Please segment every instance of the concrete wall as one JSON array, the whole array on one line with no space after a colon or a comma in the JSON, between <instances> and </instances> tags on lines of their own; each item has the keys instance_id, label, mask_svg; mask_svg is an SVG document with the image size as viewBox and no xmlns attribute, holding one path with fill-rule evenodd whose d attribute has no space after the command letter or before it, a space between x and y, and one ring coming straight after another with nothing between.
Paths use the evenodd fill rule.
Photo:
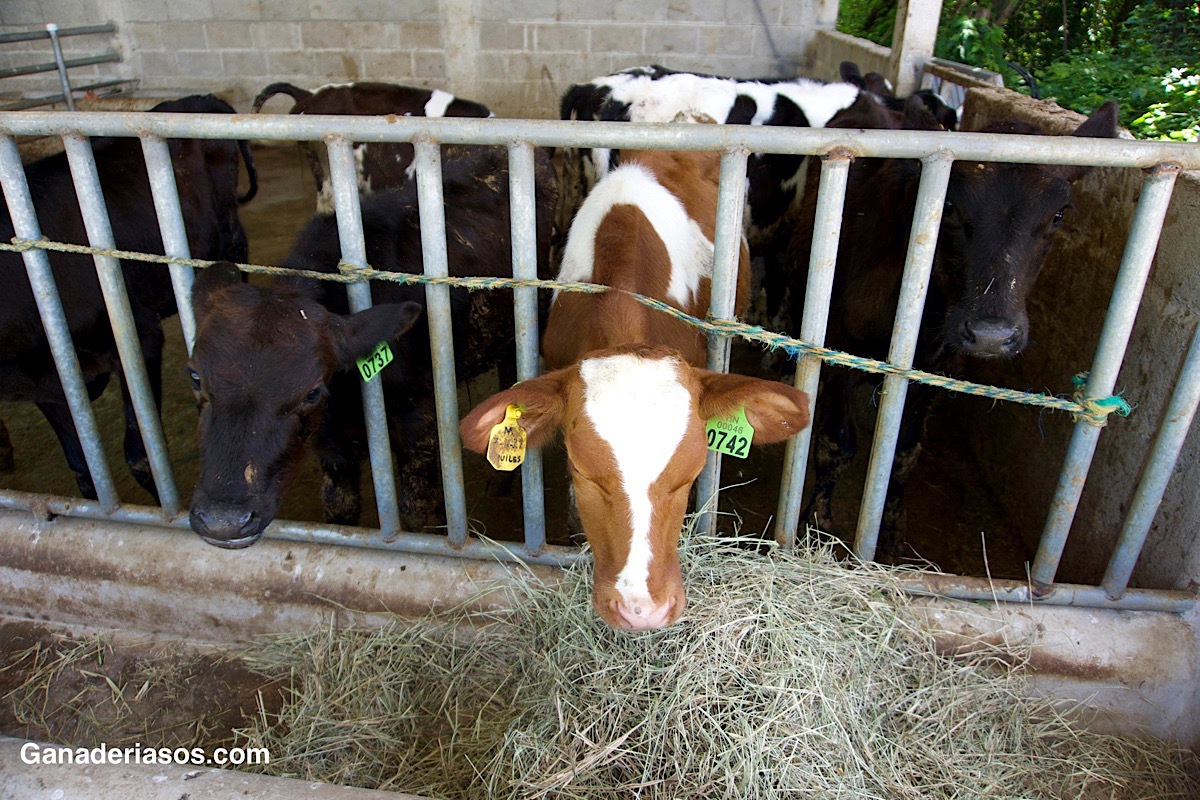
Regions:
<instances>
[{"instance_id":1,"label":"concrete wall","mask_svg":"<svg viewBox=\"0 0 1200 800\"><path fill-rule=\"evenodd\" d=\"M670 67L743 77L793 75L808 70L807 49L816 29L834 27L837 0L677 0L671 3L630 0L208 0L82 0L6 0L0 7L0 22L6 31L53 20L61 26L112 20L120 26L117 41L126 58L119 70L123 76L139 78L144 91L220 91L241 109L268 83L285 80L307 88L331 82L371 79L442 88L487 104L503 116L557 117L558 98L567 85L639 63L658 62Z\"/></svg>"},{"instance_id":2,"label":"concrete wall","mask_svg":"<svg viewBox=\"0 0 1200 800\"><path fill-rule=\"evenodd\" d=\"M1102 576L1191 337L1200 322L1200 172L1179 176L1117 388L1137 408L1128 419L1113 419L1103 433L1065 553L1059 580L1094 584ZM1071 375L1090 368L1143 178L1140 170L1100 169L1076 183L1071 211L1030 300L1032 344L1018 360L977 366L973 378L1000 385L1069 394ZM1036 412L1010 404L958 403L976 434L973 445L990 484L1032 546L1040 535L1073 424L1065 414ZM1200 417L1191 432L1132 580L1135 587L1186 589L1200 574ZM963 123L969 130L1000 116L1017 115L1060 133L1071 132L1084 117L1000 89L971 90Z\"/></svg>"}]
</instances>

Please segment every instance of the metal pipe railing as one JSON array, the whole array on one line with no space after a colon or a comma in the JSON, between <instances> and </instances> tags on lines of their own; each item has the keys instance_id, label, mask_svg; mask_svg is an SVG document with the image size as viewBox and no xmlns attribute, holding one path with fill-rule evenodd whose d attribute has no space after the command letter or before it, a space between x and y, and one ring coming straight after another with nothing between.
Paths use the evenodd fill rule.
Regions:
<instances>
[{"instance_id":1,"label":"metal pipe railing","mask_svg":"<svg viewBox=\"0 0 1200 800\"><path fill-rule=\"evenodd\" d=\"M106 33L111 34L116 32L116 26L110 23L57 29L57 34L59 38ZM45 30L40 31L31 31L0 34L0 45L28 41L32 41L50 38L50 33Z\"/></svg>"},{"instance_id":2,"label":"metal pipe railing","mask_svg":"<svg viewBox=\"0 0 1200 800\"><path fill-rule=\"evenodd\" d=\"M153 394L124 281L124 275L119 262L111 256L94 255L96 269L118 352L128 392L163 511L170 516L179 510L180 502L173 475L157 404ZM115 242L96 164L89 140L77 135L65 135L63 140L89 243L96 248L114 249Z\"/></svg>"},{"instance_id":3,"label":"metal pipe railing","mask_svg":"<svg viewBox=\"0 0 1200 800\"><path fill-rule=\"evenodd\" d=\"M1177 168L1160 166L1149 173L1144 183L1100 337L1095 359L1084 390L1087 397L1103 397L1113 393L1138 310L1178 173ZM1102 428L1079 420L1074 429L1031 572L1034 586L1048 593L1054 580Z\"/></svg>"},{"instance_id":4,"label":"metal pipe railing","mask_svg":"<svg viewBox=\"0 0 1200 800\"><path fill-rule=\"evenodd\" d=\"M836 260L838 208L843 203L848 159L858 155L919 158L925 161L890 360L911 364L949 171L954 159L1159 168L1146 182L1088 389L1088 397L1111 394L1177 168L1200 168L1200 147L1178 144L1058 137L1052 150L1044 137L749 127L404 118L289 117L234 119L224 115L0 113L0 175L11 207L25 205L32 215L32 202L9 191L16 147L2 134L141 135L152 174L162 181L164 145L152 137L327 140L345 261L366 264L351 141L414 141L426 275L447 275L439 145L445 143L499 144L510 148L514 276L536 274L536 243L533 233L533 146L539 144L717 150L723 153L711 310L716 317L732 317L747 150L832 155L824 165L807 297L804 334L822 337L828 315L829 283ZM447 286L426 287L449 537L400 534L399 523L387 520L384 505L394 482L385 426L381 446L372 446L372 466L381 499L381 531L366 538L393 547L389 540L415 538L419 546L396 541L394 549L421 548L439 554L487 553L467 536ZM888 378L855 545L863 557L873 553L907 382ZM1049 602L1127 608L1159 605L1175 610L1193 599L1126 589L1116 602L1105 592L1113 587L1060 587ZM518 377L536 375L537 313L534 289L517 291ZM545 544L540 480L525 473L526 542L522 551L502 550L515 559L556 552ZM802 485L807 449L794 442L781 498L780 537L783 542L794 536L800 493L787 488ZM1144 479L1145 503L1157 504L1155 484L1177 456L1168 439L1183 434L1165 425ZM127 511L117 507L114 493L93 504L64 501L63 507L111 517ZM797 368L797 384L816 390L818 364ZM1083 480L1091 449L1081 461L1073 443L1066 467ZM304 541L326 528L276 523ZM728 342L710 346L710 366L724 369ZM1052 560L1048 581L1057 565L1057 555L1035 565L1033 596L1039 596L1037 580ZM966 581L940 594L978 595L983 589ZM717 467L709 466L702 499L716 495ZM35 218L15 231L24 238L39 238ZM33 278L33 265L47 263L43 252L25 254ZM1136 534L1122 538L1129 551L1141 549ZM367 419L383 420L382 395ZM52 309L44 311L53 344L55 324ZM351 286L351 295L367 295L367 283ZM1132 568L1129 553L1120 555L1119 569ZM14 502L13 493L0 492L0 506ZM71 368L60 363L65 385L71 380ZM1015 599L1022 590L1014 586L1003 589ZM182 528L187 521L172 519L168 524Z\"/></svg>"},{"instance_id":5,"label":"metal pipe railing","mask_svg":"<svg viewBox=\"0 0 1200 800\"><path fill-rule=\"evenodd\" d=\"M187 259L191 257L169 146L164 139L148 136L142 138L141 142L165 255ZM195 320L191 302L191 293L194 277L193 268L178 264L171 264L169 269L187 352L190 356L193 350L195 337Z\"/></svg>"},{"instance_id":6,"label":"metal pipe railing","mask_svg":"<svg viewBox=\"0 0 1200 800\"><path fill-rule=\"evenodd\" d=\"M818 191L804 306L799 338L819 346L824 346L830 308L834 276L840 238L842 219L851 160L846 153L833 153L823 160ZM820 358L805 355L796 365L794 386L808 395L813 423L787 441L775 532L776 541L783 546L794 546L799 524L803 492L816 413L821 365Z\"/></svg>"},{"instance_id":7,"label":"metal pipe railing","mask_svg":"<svg viewBox=\"0 0 1200 800\"><path fill-rule=\"evenodd\" d=\"M712 318L729 319L734 317L743 231L742 219L745 205L746 172L748 152L740 147L721 153L709 314ZM709 449L704 468L698 477L696 488L697 507L703 511L695 529L710 534L715 533L720 489L721 454ZM706 369L718 372L728 372L731 342L727 337L710 336L708 345Z\"/></svg>"},{"instance_id":8,"label":"metal pipe railing","mask_svg":"<svg viewBox=\"0 0 1200 800\"><path fill-rule=\"evenodd\" d=\"M516 143L509 146L509 179L513 277L517 279L534 279L538 277L535 163L534 147L526 143ZM546 546L543 461L541 451L532 447L526 454L521 470L524 533L526 551L532 555L540 552ZM539 315L537 290L532 287L514 288L514 318L518 380L527 380L539 374Z\"/></svg>"},{"instance_id":9,"label":"metal pipe railing","mask_svg":"<svg viewBox=\"0 0 1200 800\"><path fill-rule=\"evenodd\" d=\"M57 60L38 64L10 67L0 69L0 78L5 78L59 71L60 65ZM114 52L109 52L104 54L64 60L60 68L65 69L107 63L115 63L121 60L120 55Z\"/></svg>"},{"instance_id":10,"label":"metal pipe railing","mask_svg":"<svg viewBox=\"0 0 1200 800\"><path fill-rule=\"evenodd\" d=\"M364 412L367 428L368 449L381 531L386 540L398 536L403 526L400 519L384 398L381 380L365 382L362 387ZM353 149L349 141L332 135L327 141L327 147L336 219L343 260L350 265L365 266L367 261ZM368 309L372 304L370 284L364 280L347 286L349 308L353 314Z\"/></svg>"},{"instance_id":11,"label":"metal pipe railing","mask_svg":"<svg viewBox=\"0 0 1200 800\"><path fill-rule=\"evenodd\" d=\"M71 416L101 509L108 513L117 508L120 502L106 459L86 385L83 378L69 327L46 251L34 250L22 254L33 293ZM15 233L25 238L40 239L42 234L17 146L10 137L2 136L0 140L0 180Z\"/></svg>"},{"instance_id":12,"label":"metal pipe railing","mask_svg":"<svg viewBox=\"0 0 1200 800\"><path fill-rule=\"evenodd\" d=\"M46 24L46 30L49 36L62 91L63 97L69 111L75 111L73 92L69 80L68 70L58 36L58 26L53 23Z\"/></svg>"},{"instance_id":13,"label":"metal pipe railing","mask_svg":"<svg viewBox=\"0 0 1200 800\"><path fill-rule=\"evenodd\" d=\"M905 368L911 368L917 347L921 320L929 284L945 198L954 158L947 153L924 160L919 183L914 216L888 357L889 362ZM856 530L854 549L859 558L870 560L874 558L909 383L907 379L889 375L885 377L865 487Z\"/></svg>"},{"instance_id":14,"label":"metal pipe railing","mask_svg":"<svg viewBox=\"0 0 1200 800\"><path fill-rule=\"evenodd\" d=\"M462 449L458 427L457 386L449 286L429 284L426 289L428 324L432 359L439 447L449 542L455 547L464 545L468 537L462 462ZM415 142L421 242L425 275L443 277L448 276L448 262L440 147L436 141L422 139Z\"/></svg>"}]
</instances>

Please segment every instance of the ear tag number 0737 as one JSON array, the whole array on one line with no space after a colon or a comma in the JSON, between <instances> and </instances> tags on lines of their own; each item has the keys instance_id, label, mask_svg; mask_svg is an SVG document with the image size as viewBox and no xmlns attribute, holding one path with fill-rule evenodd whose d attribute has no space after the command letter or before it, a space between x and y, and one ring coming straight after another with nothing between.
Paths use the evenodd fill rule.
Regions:
<instances>
[{"instance_id":1,"label":"ear tag number 0737","mask_svg":"<svg viewBox=\"0 0 1200 800\"><path fill-rule=\"evenodd\" d=\"M521 408L514 404L508 404L505 414L505 419L491 428L486 456L490 464L498 471L511 471L519 467L525 458L527 434L518 421L522 414Z\"/></svg>"},{"instance_id":2,"label":"ear tag number 0737","mask_svg":"<svg viewBox=\"0 0 1200 800\"><path fill-rule=\"evenodd\" d=\"M373 350L364 357L357 359L358 370L364 382L368 382L377 376L382 369L392 362L394 357L391 349L387 341L383 341Z\"/></svg>"},{"instance_id":3,"label":"ear tag number 0737","mask_svg":"<svg viewBox=\"0 0 1200 800\"><path fill-rule=\"evenodd\" d=\"M711 450L738 458L746 458L753 440L754 430L746 417L745 408L741 407L736 413L726 417L711 418L707 421L706 428L707 448Z\"/></svg>"}]
</instances>

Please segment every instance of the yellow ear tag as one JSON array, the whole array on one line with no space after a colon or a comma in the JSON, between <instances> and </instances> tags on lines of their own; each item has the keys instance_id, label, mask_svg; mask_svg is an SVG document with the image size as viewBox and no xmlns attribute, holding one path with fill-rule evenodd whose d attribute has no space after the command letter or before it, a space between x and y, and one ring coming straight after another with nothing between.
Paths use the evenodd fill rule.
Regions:
<instances>
[{"instance_id":1,"label":"yellow ear tag","mask_svg":"<svg viewBox=\"0 0 1200 800\"><path fill-rule=\"evenodd\" d=\"M753 441L754 431L745 414L744 406L737 412L724 418L710 418L706 425L706 433L708 449L742 459L748 456L750 445Z\"/></svg>"},{"instance_id":2,"label":"yellow ear tag","mask_svg":"<svg viewBox=\"0 0 1200 800\"><path fill-rule=\"evenodd\" d=\"M521 465L525 457L527 434L518 421L522 414L520 407L514 404L507 405L505 420L491 428L486 458L497 471L512 471Z\"/></svg>"}]
</instances>

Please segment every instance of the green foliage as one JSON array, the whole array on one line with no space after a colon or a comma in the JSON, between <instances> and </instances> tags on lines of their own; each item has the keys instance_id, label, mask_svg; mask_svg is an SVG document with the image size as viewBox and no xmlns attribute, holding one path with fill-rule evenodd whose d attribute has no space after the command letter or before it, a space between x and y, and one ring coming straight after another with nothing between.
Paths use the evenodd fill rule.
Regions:
<instances>
[{"instance_id":1,"label":"green foliage","mask_svg":"<svg viewBox=\"0 0 1200 800\"><path fill-rule=\"evenodd\" d=\"M935 53L940 57L1002 73L1008 86L1027 93L1029 89L1007 62L1019 63L1034 74L1043 97L1053 99L1063 106L1088 114L1109 98L1121 103L1120 122L1139 137L1196 141L1200 127L1200 2L1196 0L945 0ZM838 29L889 46L896 12L896 0L845 0L840 7Z\"/></svg>"}]
</instances>

